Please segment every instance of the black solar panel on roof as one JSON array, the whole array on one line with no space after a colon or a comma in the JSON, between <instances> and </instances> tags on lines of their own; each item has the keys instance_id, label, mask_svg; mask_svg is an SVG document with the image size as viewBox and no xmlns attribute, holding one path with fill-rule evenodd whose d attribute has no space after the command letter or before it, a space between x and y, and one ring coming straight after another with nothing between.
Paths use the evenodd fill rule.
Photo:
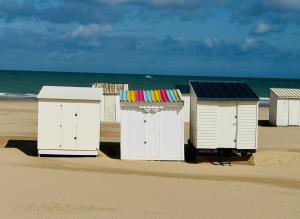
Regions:
<instances>
[{"instance_id":1,"label":"black solar panel on roof","mask_svg":"<svg viewBox=\"0 0 300 219\"><path fill-rule=\"evenodd\" d=\"M257 100L259 99L255 92L245 83L237 82L190 82L191 85L196 94L196 96L200 99L229 99L250 100Z\"/></svg>"}]
</instances>

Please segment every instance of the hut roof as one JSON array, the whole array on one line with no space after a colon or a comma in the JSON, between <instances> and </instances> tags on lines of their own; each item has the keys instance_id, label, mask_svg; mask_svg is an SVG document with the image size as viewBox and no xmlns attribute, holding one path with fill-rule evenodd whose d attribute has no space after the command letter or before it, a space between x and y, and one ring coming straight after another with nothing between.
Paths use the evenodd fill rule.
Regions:
<instances>
[{"instance_id":1,"label":"hut roof","mask_svg":"<svg viewBox=\"0 0 300 219\"><path fill-rule=\"evenodd\" d=\"M238 82L199 82L193 81L195 82L190 82L190 84L194 90L198 99L208 99L229 100L258 100L259 98L256 94L246 83Z\"/></svg>"}]
</instances>

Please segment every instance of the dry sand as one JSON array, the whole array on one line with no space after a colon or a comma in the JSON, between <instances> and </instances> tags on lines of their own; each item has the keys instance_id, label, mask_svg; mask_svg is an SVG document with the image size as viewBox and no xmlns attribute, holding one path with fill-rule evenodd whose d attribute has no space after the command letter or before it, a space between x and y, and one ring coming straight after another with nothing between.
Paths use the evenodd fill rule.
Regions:
<instances>
[{"instance_id":1,"label":"dry sand","mask_svg":"<svg viewBox=\"0 0 300 219\"><path fill-rule=\"evenodd\" d=\"M0 218L153 218L300 218L300 128L280 128L267 126L266 121L260 121L258 151L255 155L255 166L235 163L231 166L218 166L207 163L194 164L179 162L158 162L126 161L111 158L106 155L112 155L106 151L110 147L116 147L116 144L107 144L100 157L95 158L75 157L35 157L36 141L22 141L36 138L36 122L37 116L36 102L30 101L11 101L0 101L0 143L4 146L0 151ZM101 135L106 142L119 140L118 124L103 123ZM267 120L268 114L266 108L261 108L260 113L260 120Z\"/></svg>"}]
</instances>

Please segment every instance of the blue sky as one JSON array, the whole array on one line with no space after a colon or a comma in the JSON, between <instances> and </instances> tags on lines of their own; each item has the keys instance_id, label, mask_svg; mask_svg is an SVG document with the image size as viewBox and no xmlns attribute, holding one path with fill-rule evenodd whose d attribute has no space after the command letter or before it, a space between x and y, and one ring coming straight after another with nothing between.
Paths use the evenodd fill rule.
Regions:
<instances>
[{"instance_id":1,"label":"blue sky","mask_svg":"<svg viewBox=\"0 0 300 219\"><path fill-rule=\"evenodd\" d=\"M67 71L131 73L150 73L194 75L219 75L300 78L300 0L144 0L0 0L0 69Z\"/></svg>"}]
</instances>

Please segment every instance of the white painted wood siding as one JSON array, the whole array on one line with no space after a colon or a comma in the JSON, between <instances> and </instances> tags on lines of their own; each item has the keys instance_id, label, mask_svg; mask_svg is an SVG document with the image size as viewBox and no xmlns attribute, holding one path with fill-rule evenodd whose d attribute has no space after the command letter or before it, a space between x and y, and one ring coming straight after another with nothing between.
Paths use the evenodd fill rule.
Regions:
<instances>
[{"instance_id":1,"label":"white painted wood siding","mask_svg":"<svg viewBox=\"0 0 300 219\"><path fill-rule=\"evenodd\" d=\"M253 101L241 101L238 103L237 118L238 116L237 127L237 149L256 149L257 145L257 127L258 109L257 102Z\"/></svg>"},{"instance_id":2,"label":"white painted wood siding","mask_svg":"<svg viewBox=\"0 0 300 219\"><path fill-rule=\"evenodd\" d=\"M160 122L159 129L159 136L160 134L159 140L160 148L159 155L161 159L166 160L184 160L184 134L183 109L174 108L172 109L166 109L160 112L159 113L159 118Z\"/></svg>"},{"instance_id":3,"label":"white painted wood siding","mask_svg":"<svg viewBox=\"0 0 300 219\"><path fill-rule=\"evenodd\" d=\"M277 99L277 112L276 117L277 115L276 121L276 125L281 126L288 126L289 110L289 100L287 99Z\"/></svg>"},{"instance_id":4,"label":"white painted wood siding","mask_svg":"<svg viewBox=\"0 0 300 219\"><path fill-rule=\"evenodd\" d=\"M218 102L214 101L198 101L197 108L197 148L202 149L212 149L217 148L217 143L218 117Z\"/></svg>"},{"instance_id":5,"label":"white painted wood siding","mask_svg":"<svg viewBox=\"0 0 300 219\"><path fill-rule=\"evenodd\" d=\"M100 107L99 103L78 103L76 104L77 110L77 150L99 150L100 136L100 112L99 114Z\"/></svg>"},{"instance_id":6,"label":"white painted wood siding","mask_svg":"<svg viewBox=\"0 0 300 219\"><path fill-rule=\"evenodd\" d=\"M104 95L104 104L105 102L104 111L104 121L111 122L115 122L116 120L116 100L115 95Z\"/></svg>"},{"instance_id":7,"label":"white painted wood siding","mask_svg":"<svg viewBox=\"0 0 300 219\"><path fill-rule=\"evenodd\" d=\"M190 102L191 98L190 94L183 94L184 105L183 110L183 114L184 122L190 122L190 107L191 103Z\"/></svg>"},{"instance_id":8,"label":"white painted wood siding","mask_svg":"<svg viewBox=\"0 0 300 219\"><path fill-rule=\"evenodd\" d=\"M294 99L289 99L289 110L288 117L289 126L299 126L300 124L300 100Z\"/></svg>"},{"instance_id":9,"label":"white painted wood siding","mask_svg":"<svg viewBox=\"0 0 300 219\"><path fill-rule=\"evenodd\" d=\"M38 105L38 149L60 149L61 141L61 127L60 129L62 113L61 104L60 102L39 102Z\"/></svg>"}]
</instances>

